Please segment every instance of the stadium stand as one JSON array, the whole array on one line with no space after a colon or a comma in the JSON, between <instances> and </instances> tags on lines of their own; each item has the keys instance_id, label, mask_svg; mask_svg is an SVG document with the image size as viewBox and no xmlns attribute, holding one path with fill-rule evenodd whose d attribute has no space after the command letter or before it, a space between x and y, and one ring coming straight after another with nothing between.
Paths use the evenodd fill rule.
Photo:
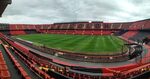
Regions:
<instances>
[{"instance_id":1,"label":"stadium stand","mask_svg":"<svg viewBox=\"0 0 150 79\"><path fill-rule=\"evenodd\" d=\"M23 34L36 34L39 33L35 30L24 30L25 33Z\"/></svg>"},{"instance_id":2,"label":"stadium stand","mask_svg":"<svg viewBox=\"0 0 150 79\"><path fill-rule=\"evenodd\" d=\"M149 31L147 31L149 27L149 18L148 20L144 20L140 21L125 23L114 23L92 22L81 22L65 23L43 24L36 25L26 24L0 24L0 32L1 41L2 39L3 43L7 42L3 46L18 72L20 73L21 77L26 79L30 79L34 76L30 76L29 74L17 59L16 55L17 56L18 56L33 72L34 73L39 74L40 77L46 79L62 78L63 79L71 78L76 79L101 79L99 78L106 79L122 79L133 78L143 73L145 73L149 71L150 65L149 63L134 64L134 63L121 66L111 67L91 68L72 65L66 65L66 63L62 62L61 63L55 62L58 61L50 57L46 57L44 54L54 55L59 54L58 56L56 57L65 58L71 60L75 60L81 62L85 61L88 62L96 63L103 62L108 63L121 61L125 61L129 60L129 56L125 53L121 55L109 56L91 56L93 55L86 56L82 54L75 54L60 50L43 47L34 45L25 41L18 39L12 38L11 35L33 34L35 33L62 34L66 34L93 35L110 35L115 34L119 36L128 42L129 41L133 42L137 40L137 39L141 40L149 36ZM1 77L7 77L7 79L11 79L11 77L10 73L6 67L7 71L1 71L1 69L0 69L1 75ZM139 49L135 46L136 47L132 49L135 51L131 53L138 53ZM1 52L0 54L0 59L3 63L4 62L3 57ZM29 48L36 50L36 52L30 49ZM147 48L148 52L149 54L149 48L148 50ZM42 54L38 54L42 52ZM60 54L61 52L64 54ZM1 67L1 62L0 67L1 68Z\"/></svg>"},{"instance_id":3,"label":"stadium stand","mask_svg":"<svg viewBox=\"0 0 150 79\"><path fill-rule=\"evenodd\" d=\"M27 34L23 31L10 31L10 34L13 35L22 35Z\"/></svg>"},{"instance_id":4,"label":"stadium stand","mask_svg":"<svg viewBox=\"0 0 150 79\"><path fill-rule=\"evenodd\" d=\"M150 36L150 32L148 31L139 31L138 33L128 39L135 40L135 41L138 40L143 40L145 38Z\"/></svg>"},{"instance_id":5,"label":"stadium stand","mask_svg":"<svg viewBox=\"0 0 150 79\"><path fill-rule=\"evenodd\" d=\"M5 49L11 59L15 65L19 72L20 74L21 72L22 78L27 79L31 79L28 75L23 69L16 59L14 57L10 52L8 49L8 47L4 46ZM42 77L44 77L44 79L50 79L51 77L47 75L44 71L42 71L33 65L32 66L31 60L30 62L27 58L26 60L23 56L22 57L20 53L17 53L17 51L15 51L29 66L31 68ZM18 50L22 49L21 50L21 51L26 52L26 53L23 54L27 56L27 53L27 51L29 55L29 51L28 50L24 48L19 46L13 42L9 40L7 40L8 43L13 44L17 49ZM8 41L9 41L10 42L8 42ZM36 59L36 61L37 61L37 60ZM38 62L39 62L39 61L38 60Z\"/></svg>"},{"instance_id":6,"label":"stadium stand","mask_svg":"<svg viewBox=\"0 0 150 79\"><path fill-rule=\"evenodd\" d=\"M0 27L1 33L8 35L10 35L9 28L9 24L6 24L0 23Z\"/></svg>"},{"instance_id":7,"label":"stadium stand","mask_svg":"<svg viewBox=\"0 0 150 79\"><path fill-rule=\"evenodd\" d=\"M128 23L122 23L122 25L120 29L125 30L127 30L132 23L130 22Z\"/></svg>"},{"instance_id":8,"label":"stadium stand","mask_svg":"<svg viewBox=\"0 0 150 79\"><path fill-rule=\"evenodd\" d=\"M145 30L150 28L150 20L149 19L147 20L146 21L143 27L142 28L142 29L146 29Z\"/></svg>"},{"instance_id":9,"label":"stadium stand","mask_svg":"<svg viewBox=\"0 0 150 79\"><path fill-rule=\"evenodd\" d=\"M3 79L11 79L11 75L9 71L6 63L3 56L2 52L0 50L0 77Z\"/></svg>"},{"instance_id":10,"label":"stadium stand","mask_svg":"<svg viewBox=\"0 0 150 79\"><path fill-rule=\"evenodd\" d=\"M122 28L122 24L120 23L114 23L111 25L111 29L121 29Z\"/></svg>"},{"instance_id":11,"label":"stadium stand","mask_svg":"<svg viewBox=\"0 0 150 79\"><path fill-rule=\"evenodd\" d=\"M31 79L28 75L27 73L21 66L18 62L13 56L7 48L8 47L4 46L5 49L8 54L12 60L15 65L15 66L18 70L18 73L21 73L22 77L22 78L27 79Z\"/></svg>"},{"instance_id":12,"label":"stadium stand","mask_svg":"<svg viewBox=\"0 0 150 79\"><path fill-rule=\"evenodd\" d=\"M138 33L138 31L129 31L125 33L122 35L122 36L128 39L132 37Z\"/></svg>"}]
</instances>

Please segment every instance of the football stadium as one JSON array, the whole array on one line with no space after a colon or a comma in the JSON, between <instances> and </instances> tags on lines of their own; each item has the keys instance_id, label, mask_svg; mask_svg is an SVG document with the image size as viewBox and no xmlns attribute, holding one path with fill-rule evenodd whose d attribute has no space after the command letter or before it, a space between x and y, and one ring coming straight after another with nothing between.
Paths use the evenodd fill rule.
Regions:
<instances>
[{"instance_id":1,"label":"football stadium","mask_svg":"<svg viewBox=\"0 0 150 79\"><path fill-rule=\"evenodd\" d=\"M0 20L0 78L3 79L149 79L150 77L150 19L139 20L126 22L114 22L92 21L85 21L63 22L59 22L46 24L42 24L10 23L2 23ZM9 4L10 4L10 8L13 3L11 0L0 0L0 15L2 19L2 15Z\"/></svg>"}]
</instances>

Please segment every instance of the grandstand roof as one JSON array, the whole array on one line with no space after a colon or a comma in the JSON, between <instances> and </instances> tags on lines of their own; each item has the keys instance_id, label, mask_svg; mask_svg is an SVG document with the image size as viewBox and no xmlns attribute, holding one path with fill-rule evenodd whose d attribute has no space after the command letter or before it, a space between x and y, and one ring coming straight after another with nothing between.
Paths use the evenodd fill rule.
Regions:
<instances>
[{"instance_id":1,"label":"grandstand roof","mask_svg":"<svg viewBox=\"0 0 150 79\"><path fill-rule=\"evenodd\" d=\"M68 24L81 23L89 23L89 21L78 21L74 22L66 22L54 23L55 24ZM103 21L90 21L93 23L103 23Z\"/></svg>"},{"instance_id":2,"label":"grandstand roof","mask_svg":"<svg viewBox=\"0 0 150 79\"><path fill-rule=\"evenodd\" d=\"M11 4L11 0L0 0L0 17L1 17L8 4Z\"/></svg>"}]
</instances>

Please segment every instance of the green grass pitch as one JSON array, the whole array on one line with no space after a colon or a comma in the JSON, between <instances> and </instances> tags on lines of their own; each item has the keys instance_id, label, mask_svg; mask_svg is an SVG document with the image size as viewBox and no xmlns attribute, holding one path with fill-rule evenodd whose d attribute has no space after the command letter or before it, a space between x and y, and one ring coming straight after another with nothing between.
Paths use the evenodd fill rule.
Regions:
<instances>
[{"instance_id":1,"label":"green grass pitch","mask_svg":"<svg viewBox=\"0 0 150 79\"><path fill-rule=\"evenodd\" d=\"M69 35L53 34L31 34L29 35L23 35L15 36L16 38L20 38L25 40L33 42L33 44L38 45L44 46L42 45L44 45L48 47L62 50L65 50L77 53L94 54L112 54L121 52L122 47L125 42L126 41L124 41L118 37L116 36L98 36L82 35Z\"/></svg>"}]
</instances>

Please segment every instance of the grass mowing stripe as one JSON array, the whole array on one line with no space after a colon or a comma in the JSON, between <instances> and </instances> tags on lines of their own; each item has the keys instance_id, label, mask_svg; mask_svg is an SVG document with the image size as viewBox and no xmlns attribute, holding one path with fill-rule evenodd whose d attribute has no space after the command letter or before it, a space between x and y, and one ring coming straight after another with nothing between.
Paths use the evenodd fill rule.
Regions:
<instances>
[{"instance_id":1,"label":"grass mowing stripe","mask_svg":"<svg viewBox=\"0 0 150 79\"><path fill-rule=\"evenodd\" d=\"M125 43L125 42L118 37L119 38L113 38L116 39L117 42L121 45Z\"/></svg>"},{"instance_id":2,"label":"grass mowing stripe","mask_svg":"<svg viewBox=\"0 0 150 79\"><path fill-rule=\"evenodd\" d=\"M122 44L118 42L120 41L118 41L113 37L115 36L111 36L111 41L112 39L114 44L118 44L117 47Z\"/></svg>"},{"instance_id":3,"label":"grass mowing stripe","mask_svg":"<svg viewBox=\"0 0 150 79\"><path fill-rule=\"evenodd\" d=\"M77 38L78 37L73 36L71 37L69 37L62 40L58 40L58 41L51 43L56 46L63 45L69 42L70 41L71 41Z\"/></svg>"},{"instance_id":4,"label":"grass mowing stripe","mask_svg":"<svg viewBox=\"0 0 150 79\"><path fill-rule=\"evenodd\" d=\"M104 43L101 37L100 35L96 41L96 45L97 49L100 49L98 50L103 52L104 49L105 51L104 47Z\"/></svg>"},{"instance_id":5,"label":"grass mowing stripe","mask_svg":"<svg viewBox=\"0 0 150 79\"><path fill-rule=\"evenodd\" d=\"M68 46L66 44L69 44L75 40L81 38L81 37L80 35L80 37L75 35L76 36L72 36L73 38L67 40L59 43L57 41L57 44L55 43L56 44L52 43L53 47L61 47L59 46L63 47L61 49L65 48L66 50L67 48L68 47L68 49L70 49L71 48L72 50L72 46ZM67 46L67 47L65 47L65 44ZM82 37L86 37L84 36L82 36ZM75 43L75 42L74 41L74 43Z\"/></svg>"},{"instance_id":6,"label":"grass mowing stripe","mask_svg":"<svg viewBox=\"0 0 150 79\"><path fill-rule=\"evenodd\" d=\"M86 48L84 47L88 45L88 44L91 40L92 36L88 36L88 38L87 36L85 40L81 40L83 41L79 43L78 44L75 48L75 51L78 52L83 52L83 49Z\"/></svg>"},{"instance_id":7,"label":"grass mowing stripe","mask_svg":"<svg viewBox=\"0 0 150 79\"><path fill-rule=\"evenodd\" d=\"M118 50L118 48L116 44L114 42L112 36L109 37L109 38L114 48Z\"/></svg>"},{"instance_id":8,"label":"grass mowing stripe","mask_svg":"<svg viewBox=\"0 0 150 79\"><path fill-rule=\"evenodd\" d=\"M77 37L79 38L74 38L74 40L68 40L65 42L59 43L55 45L56 47L61 46L60 50L61 49L64 50L62 49L73 51L71 50L76 42L73 41L77 41L85 37Z\"/></svg>"},{"instance_id":9,"label":"grass mowing stripe","mask_svg":"<svg viewBox=\"0 0 150 79\"><path fill-rule=\"evenodd\" d=\"M97 38L94 36L92 36L90 40L87 44L88 45L83 46L85 47L83 48L79 51L84 51L88 53L89 51L93 52L93 50L92 50L95 43L94 42L96 41L93 41Z\"/></svg>"},{"instance_id":10,"label":"grass mowing stripe","mask_svg":"<svg viewBox=\"0 0 150 79\"><path fill-rule=\"evenodd\" d=\"M99 38L97 36L93 36L96 38L93 40L92 46L93 44L93 52L97 52L99 49L100 51L99 47L96 46L97 42Z\"/></svg>"},{"instance_id":11,"label":"grass mowing stripe","mask_svg":"<svg viewBox=\"0 0 150 79\"><path fill-rule=\"evenodd\" d=\"M94 36L92 40L89 44L89 45L88 49L90 49L86 51L89 51L96 52L100 49L97 49L95 44L96 44L98 37L96 36Z\"/></svg>"},{"instance_id":12,"label":"grass mowing stripe","mask_svg":"<svg viewBox=\"0 0 150 79\"><path fill-rule=\"evenodd\" d=\"M102 49L107 50L106 46L107 48L106 43L108 42L105 41L106 37L104 36L105 37L101 38L101 42L102 46L101 44L102 48Z\"/></svg>"},{"instance_id":13,"label":"grass mowing stripe","mask_svg":"<svg viewBox=\"0 0 150 79\"><path fill-rule=\"evenodd\" d=\"M105 44L108 45L106 46L110 48L106 50L110 51L114 51L113 50L117 48L115 47L114 47L110 39L110 37L105 37L106 41L105 39ZM110 45L112 46L107 46Z\"/></svg>"},{"instance_id":14,"label":"grass mowing stripe","mask_svg":"<svg viewBox=\"0 0 150 79\"><path fill-rule=\"evenodd\" d=\"M79 41L74 45L74 49L76 50L80 47L84 46L87 42L88 39L89 41L89 36L84 37L83 39ZM86 43L85 44L85 42L86 42Z\"/></svg>"},{"instance_id":15,"label":"grass mowing stripe","mask_svg":"<svg viewBox=\"0 0 150 79\"><path fill-rule=\"evenodd\" d=\"M82 36L84 37L79 37L75 39L70 41L68 40L70 42L65 43L64 46L65 47L66 47L72 50L73 48L74 50L74 47L80 43L82 41L86 39L86 37Z\"/></svg>"},{"instance_id":16,"label":"grass mowing stripe","mask_svg":"<svg viewBox=\"0 0 150 79\"><path fill-rule=\"evenodd\" d=\"M100 39L98 35L96 42L95 47L99 49L99 41Z\"/></svg>"},{"instance_id":17,"label":"grass mowing stripe","mask_svg":"<svg viewBox=\"0 0 150 79\"><path fill-rule=\"evenodd\" d=\"M55 46L62 43L67 41L70 40L77 38L75 37L71 36L73 37L60 38L57 40L50 40L52 41L48 43L51 45L48 46Z\"/></svg>"}]
</instances>

